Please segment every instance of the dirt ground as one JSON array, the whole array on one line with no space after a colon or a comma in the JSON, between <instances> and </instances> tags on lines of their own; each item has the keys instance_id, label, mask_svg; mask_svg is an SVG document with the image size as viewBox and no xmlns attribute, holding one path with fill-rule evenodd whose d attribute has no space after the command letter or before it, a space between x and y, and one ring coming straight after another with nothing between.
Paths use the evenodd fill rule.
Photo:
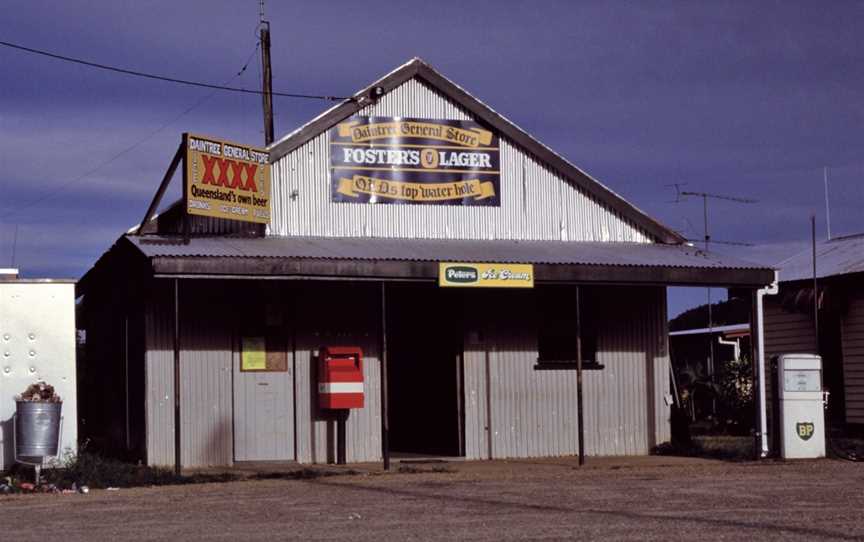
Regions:
<instances>
[{"instance_id":1,"label":"dirt ground","mask_svg":"<svg viewBox=\"0 0 864 542\"><path fill-rule=\"evenodd\" d=\"M864 464L828 460L797 462L736 463L676 458L635 458L612 460L590 460L587 468L579 469L572 459L402 465L403 471L444 469L448 472L397 472L382 475L376 466L359 467L361 474L320 477L306 480L273 479L225 483L97 491L84 495L17 495L0 497L0 540L23 541L54 539L69 541L110 539L139 540L236 540L326 539L375 540L386 539L431 540L469 539L478 540L523 539L698 540L796 540L864 540Z\"/></svg>"}]
</instances>

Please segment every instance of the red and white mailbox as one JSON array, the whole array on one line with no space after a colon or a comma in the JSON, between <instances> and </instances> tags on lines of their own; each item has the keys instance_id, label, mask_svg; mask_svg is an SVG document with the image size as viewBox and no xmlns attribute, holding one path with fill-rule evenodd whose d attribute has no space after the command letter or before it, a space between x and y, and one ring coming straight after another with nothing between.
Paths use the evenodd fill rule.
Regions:
<instances>
[{"instance_id":1,"label":"red and white mailbox","mask_svg":"<svg viewBox=\"0 0 864 542\"><path fill-rule=\"evenodd\" d=\"M323 409L343 409L364 408L364 391L362 349L358 347L344 347L329 346L320 348L318 371L318 387L319 407Z\"/></svg>"}]
</instances>

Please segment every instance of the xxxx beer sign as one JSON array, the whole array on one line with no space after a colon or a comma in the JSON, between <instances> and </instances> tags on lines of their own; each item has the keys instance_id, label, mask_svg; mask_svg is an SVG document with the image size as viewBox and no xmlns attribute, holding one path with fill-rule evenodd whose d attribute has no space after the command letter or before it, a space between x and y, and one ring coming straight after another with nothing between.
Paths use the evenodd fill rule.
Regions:
<instances>
[{"instance_id":1,"label":"xxxx beer sign","mask_svg":"<svg viewBox=\"0 0 864 542\"><path fill-rule=\"evenodd\" d=\"M337 202L482 206L500 206L500 154L498 136L473 121L435 120L392 117L351 117L330 130L331 180L332 200Z\"/></svg>"},{"instance_id":2,"label":"xxxx beer sign","mask_svg":"<svg viewBox=\"0 0 864 542\"><path fill-rule=\"evenodd\" d=\"M189 214L260 223L270 223L271 182L268 151L261 149L201 136L186 134L185 189L186 209Z\"/></svg>"}]
</instances>

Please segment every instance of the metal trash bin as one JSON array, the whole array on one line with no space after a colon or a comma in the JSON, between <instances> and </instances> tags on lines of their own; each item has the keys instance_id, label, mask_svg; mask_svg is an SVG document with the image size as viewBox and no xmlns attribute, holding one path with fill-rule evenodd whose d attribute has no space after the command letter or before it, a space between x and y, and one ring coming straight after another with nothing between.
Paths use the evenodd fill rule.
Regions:
<instances>
[{"instance_id":1,"label":"metal trash bin","mask_svg":"<svg viewBox=\"0 0 864 542\"><path fill-rule=\"evenodd\" d=\"M18 401L16 405L15 434L16 456L28 458L42 458L58 455L62 402L40 402Z\"/></svg>"}]
</instances>

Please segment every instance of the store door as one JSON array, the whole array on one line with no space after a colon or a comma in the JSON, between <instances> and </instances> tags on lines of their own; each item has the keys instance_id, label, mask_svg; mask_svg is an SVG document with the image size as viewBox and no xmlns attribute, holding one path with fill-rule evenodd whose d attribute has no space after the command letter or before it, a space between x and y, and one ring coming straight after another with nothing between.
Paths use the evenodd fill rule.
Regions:
<instances>
[{"instance_id":1,"label":"store door","mask_svg":"<svg viewBox=\"0 0 864 542\"><path fill-rule=\"evenodd\" d=\"M294 414L293 381L291 353L283 345L287 342L269 337L241 337L234 358L233 380L234 424L234 449L235 461L286 461L295 459L293 438L294 432Z\"/></svg>"},{"instance_id":2,"label":"store door","mask_svg":"<svg viewBox=\"0 0 864 542\"><path fill-rule=\"evenodd\" d=\"M464 422L462 408L463 395L462 342L462 292L438 288L434 285L417 285L407 284L388 287L388 377L390 440L391 453L424 456L464 456Z\"/></svg>"}]
</instances>

